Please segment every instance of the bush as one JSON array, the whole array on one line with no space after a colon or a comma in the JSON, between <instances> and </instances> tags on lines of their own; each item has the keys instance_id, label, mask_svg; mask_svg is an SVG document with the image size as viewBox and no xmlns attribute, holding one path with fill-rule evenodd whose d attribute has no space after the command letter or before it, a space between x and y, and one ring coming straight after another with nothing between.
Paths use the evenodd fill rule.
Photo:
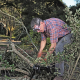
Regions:
<instances>
[{"instance_id":1,"label":"bush","mask_svg":"<svg viewBox=\"0 0 80 80\"><path fill-rule=\"evenodd\" d=\"M36 46L39 50L41 39L41 34L33 31L34 30L30 30L30 32L29 33L33 42ZM28 45L32 44L30 39L28 35L27 36L21 39L21 40L24 45ZM46 49L48 49L50 46L50 40L51 39L47 38L47 42L45 48Z\"/></svg>"},{"instance_id":2,"label":"bush","mask_svg":"<svg viewBox=\"0 0 80 80\"><path fill-rule=\"evenodd\" d=\"M80 77L76 77L79 76L79 73L76 73L78 70L80 66L79 62L78 62L80 58L80 53L79 55L80 51L80 9L76 10L75 14L73 16L72 13L74 12L70 11L70 10L67 6L64 11L65 11L66 15L65 14L66 18L66 21L68 21L70 25L71 29L71 33L73 34L73 39L74 37L73 42L73 43L69 45L66 46L66 50L64 54L67 58L69 60L65 62L67 63L69 67L67 72L66 73L68 74L64 76L66 77L67 75L68 78L68 80L74 79L79 80L80 78Z\"/></svg>"}]
</instances>

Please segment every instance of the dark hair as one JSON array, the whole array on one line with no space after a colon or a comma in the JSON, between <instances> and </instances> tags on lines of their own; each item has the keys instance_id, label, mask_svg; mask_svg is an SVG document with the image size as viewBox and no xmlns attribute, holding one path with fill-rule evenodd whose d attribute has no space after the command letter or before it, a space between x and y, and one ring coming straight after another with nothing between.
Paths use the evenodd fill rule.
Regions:
<instances>
[{"instance_id":1,"label":"dark hair","mask_svg":"<svg viewBox=\"0 0 80 80\"><path fill-rule=\"evenodd\" d=\"M35 27L33 26L36 25L40 26L40 22L43 20L39 18L33 18L31 22L31 28Z\"/></svg>"}]
</instances>

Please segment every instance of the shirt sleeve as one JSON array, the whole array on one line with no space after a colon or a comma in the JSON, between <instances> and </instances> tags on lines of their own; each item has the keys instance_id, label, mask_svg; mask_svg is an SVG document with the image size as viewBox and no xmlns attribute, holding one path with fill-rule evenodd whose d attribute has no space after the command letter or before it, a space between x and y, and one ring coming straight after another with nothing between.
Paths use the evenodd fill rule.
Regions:
<instances>
[{"instance_id":1,"label":"shirt sleeve","mask_svg":"<svg viewBox=\"0 0 80 80\"><path fill-rule=\"evenodd\" d=\"M41 40L46 40L46 35L45 37L44 33L41 33Z\"/></svg>"}]
</instances>

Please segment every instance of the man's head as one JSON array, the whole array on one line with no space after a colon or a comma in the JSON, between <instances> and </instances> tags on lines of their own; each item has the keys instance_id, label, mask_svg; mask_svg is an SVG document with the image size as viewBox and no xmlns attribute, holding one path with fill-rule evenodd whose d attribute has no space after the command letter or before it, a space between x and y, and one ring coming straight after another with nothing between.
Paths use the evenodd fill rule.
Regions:
<instances>
[{"instance_id":1,"label":"man's head","mask_svg":"<svg viewBox=\"0 0 80 80\"><path fill-rule=\"evenodd\" d=\"M31 22L31 25L32 29L37 31L38 32L44 32L44 27L45 25L42 19L38 18L33 18Z\"/></svg>"}]
</instances>

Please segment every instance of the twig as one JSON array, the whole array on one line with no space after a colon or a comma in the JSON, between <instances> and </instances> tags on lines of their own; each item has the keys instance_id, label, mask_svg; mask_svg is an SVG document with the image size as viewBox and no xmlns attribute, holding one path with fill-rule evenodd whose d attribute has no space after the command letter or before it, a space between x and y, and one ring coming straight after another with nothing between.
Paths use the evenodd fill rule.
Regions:
<instances>
[{"instance_id":1,"label":"twig","mask_svg":"<svg viewBox=\"0 0 80 80\"><path fill-rule=\"evenodd\" d=\"M78 62L80 58L80 53L77 59L74 67L72 71L72 73L69 79L70 80L73 74Z\"/></svg>"},{"instance_id":2,"label":"twig","mask_svg":"<svg viewBox=\"0 0 80 80\"><path fill-rule=\"evenodd\" d=\"M21 69L16 68L16 69L13 70L19 72L26 74L27 75L29 75L29 73ZM4 67L0 67L0 71L3 70L11 70L13 68L11 67L6 68Z\"/></svg>"},{"instance_id":3,"label":"twig","mask_svg":"<svg viewBox=\"0 0 80 80\"><path fill-rule=\"evenodd\" d=\"M9 77L9 79L7 80L30 80L30 77L26 75L25 75L21 77ZM0 77L0 80L6 80L6 78L4 77Z\"/></svg>"},{"instance_id":4,"label":"twig","mask_svg":"<svg viewBox=\"0 0 80 80\"><path fill-rule=\"evenodd\" d=\"M26 27L25 27L23 23L22 24L24 28L25 28L26 32L29 37L31 41L31 42L38 52L38 50L36 46L35 46L28 32Z\"/></svg>"},{"instance_id":5,"label":"twig","mask_svg":"<svg viewBox=\"0 0 80 80\"><path fill-rule=\"evenodd\" d=\"M15 46L22 50L25 54L27 54L28 57L30 57L33 61L34 59L30 56L28 55L30 54L28 54L22 49L18 46L16 44Z\"/></svg>"}]
</instances>

